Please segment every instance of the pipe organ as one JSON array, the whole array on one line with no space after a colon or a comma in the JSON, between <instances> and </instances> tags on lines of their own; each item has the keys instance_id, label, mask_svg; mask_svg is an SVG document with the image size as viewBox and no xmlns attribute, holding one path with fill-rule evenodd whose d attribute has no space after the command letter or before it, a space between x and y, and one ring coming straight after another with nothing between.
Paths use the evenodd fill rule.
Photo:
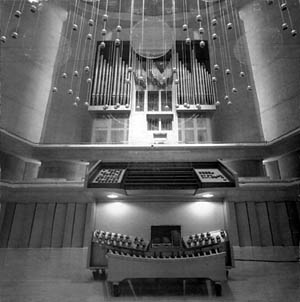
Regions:
<instances>
[{"instance_id":1,"label":"pipe organ","mask_svg":"<svg viewBox=\"0 0 300 302\"><path fill-rule=\"evenodd\" d=\"M104 106L104 110L108 108L108 106L114 106L116 110L121 106L129 107L131 88L130 75L128 71L128 60L124 59L122 55L123 49L124 46L114 46L110 43L106 42L107 46L103 52L102 44L98 44L97 49L96 61L95 66L93 86L90 106Z\"/></svg>"},{"instance_id":2,"label":"pipe organ","mask_svg":"<svg viewBox=\"0 0 300 302\"><path fill-rule=\"evenodd\" d=\"M108 40L105 48L98 44L95 64L93 85L90 104L90 107L97 106L104 106L98 109L120 109L121 105L130 108L133 97L134 90L171 90L173 85L176 87L175 92L172 97L177 109L182 105L188 110L193 105L200 109L198 105L210 105L214 106L216 102L216 93L213 80L210 73L207 61L203 60L198 53L200 52L199 41L193 41L191 46L185 45L185 41L177 41L175 49L171 51L162 58L152 59L142 58L130 48L129 42L122 42L120 46ZM135 89L132 89L132 79L134 83Z\"/></svg>"},{"instance_id":3,"label":"pipe organ","mask_svg":"<svg viewBox=\"0 0 300 302\"><path fill-rule=\"evenodd\" d=\"M93 143L145 144L170 143L197 143L210 141L209 121L210 117L209 112L213 112L216 108L216 84L210 73L209 53L207 43L204 48L200 47L199 41L195 40L187 44L186 41L174 41L172 48L159 57L144 57L131 45L131 41L122 41L117 44L113 41L105 41L105 48L102 42L98 42L94 67L93 82L89 107L89 111L94 114L95 118L93 134ZM121 129L126 135L119 141L113 138L116 130L108 126L115 123L107 123L102 120L112 119L120 121L117 128L121 128L125 116L128 121L128 128ZM185 122L196 118L206 121L205 129L198 129L192 134ZM100 137L107 137L102 141L99 137L99 131L108 133ZM134 129L139 129L139 135ZM157 138L163 136L163 140ZM104 124L108 125L105 130Z\"/></svg>"}]
</instances>

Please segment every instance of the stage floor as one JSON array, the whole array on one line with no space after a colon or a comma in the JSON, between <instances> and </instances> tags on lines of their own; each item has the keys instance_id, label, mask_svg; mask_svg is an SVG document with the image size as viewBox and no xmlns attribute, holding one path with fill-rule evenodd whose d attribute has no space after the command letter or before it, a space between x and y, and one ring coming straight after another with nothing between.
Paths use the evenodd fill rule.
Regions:
<instances>
[{"instance_id":1,"label":"stage floor","mask_svg":"<svg viewBox=\"0 0 300 302\"><path fill-rule=\"evenodd\" d=\"M126 281L121 286L121 297L112 297L107 282L102 280L94 281L91 272L86 269L86 262L87 248L31 249L0 249L0 302L55 302L60 301L69 302L134 301L208 301L271 302L291 302L300 301L300 265L297 261L299 254L299 249L294 247L264 248L235 248L236 267L230 271L228 281L223 284L223 292L222 297L211 296L205 282L201 280L188 280L186 284L186 292L183 296L182 285L182 280L139 280L132 280L135 296Z\"/></svg>"}]
</instances>

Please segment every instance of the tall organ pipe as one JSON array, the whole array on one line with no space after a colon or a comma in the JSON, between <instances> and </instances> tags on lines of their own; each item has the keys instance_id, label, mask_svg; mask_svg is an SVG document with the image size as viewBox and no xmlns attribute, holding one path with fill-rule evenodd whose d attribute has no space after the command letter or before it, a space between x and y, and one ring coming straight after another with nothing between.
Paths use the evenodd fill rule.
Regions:
<instances>
[{"instance_id":1,"label":"tall organ pipe","mask_svg":"<svg viewBox=\"0 0 300 302\"><path fill-rule=\"evenodd\" d=\"M97 85L96 89L96 93L97 97L96 98L96 104L94 105L99 105L100 100L101 96L101 92L100 87L101 83L103 80L103 55L101 55L99 70L99 73L98 78L96 84Z\"/></svg>"},{"instance_id":2,"label":"tall organ pipe","mask_svg":"<svg viewBox=\"0 0 300 302\"><path fill-rule=\"evenodd\" d=\"M96 97L98 80L99 68L100 53L98 50L98 54L96 64L95 77L93 89L92 94L92 104L94 104Z\"/></svg>"},{"instance_id":3,"label":"tall organ pipe","mask_svg":"<svg viewBox=\"0 0 300 302\"><path fill-rule=\"evenodd\" d=\"M103 105L104 103L105 87L107 75L107 64L108 66L106 59L104 59L103 62L103 74L101 82L100 95L100 105Z\"/></svg>"}]
</instances>

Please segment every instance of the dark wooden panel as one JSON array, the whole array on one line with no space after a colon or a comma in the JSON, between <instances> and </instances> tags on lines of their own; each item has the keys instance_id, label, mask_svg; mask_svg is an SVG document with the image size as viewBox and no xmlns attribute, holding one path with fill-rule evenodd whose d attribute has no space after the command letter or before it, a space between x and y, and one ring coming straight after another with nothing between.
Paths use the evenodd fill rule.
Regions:
<instances>
[{"instance_id":1,"label":"dark wooden panel","mask_svg":"<svg viewBox=\"0 0 300 302\"><path fill-rule=\"evenodd\" d=\"M11 232L8 243L8 247L13 248L26 248L29 246L29 242L34 215L35 209L35 203L18 203L16 206L14 218L12 226Z\"/></svg>"},{"instance_id":2,"label":"dark wooden panel","mask_svg":"<svg viewBox=\"0 0 300 302\"><path fill-rule=\"evenodd\" d=\"M227 218L228 230L230 238L232 245L236 246L240 245L239 243L239 239L238 235L237 226L236 215L235 206L234 202L225 202L225 206L227 215L226 214Z\"/></svg>"},{"instance_id":3,"label":"dark wooden panel","mask_svg":"<svg viewBox=\"0 0 300 302\"><path fill-rule=\"evenodd\" d=\"M256 203L256 209L259 225L260 232L261 244L263 246L272 246L273 244L273 242L271 232L269 217L267 209L266 204L265 202L258 202L260 203Z\"/></svg>"},{"instance_id":4,"label":"dark wooden panel","mask_svg":"<svg viewBox=\"0 0 300 302\"><path fill-rule=\"evenodd\" d=\"M92 231L94 230L95 214L95 203L89 203L88 205L87 203L86 216L85 225L84 238L84 242L83 244L85 247L89 245L91 241Z\"/></svg>"},{"instance_id":5,"label":"dark wooden panel","mask_svg":"<svg viewBox=\"0 0 300 302\"><path fill-rule=\"evenodd\" d=\"M10 234L15 212L16 204L14 203L7 203L6 206L5 210L4 217L0 234L0 248L5 248L7 247Z\"/></svg>"},{"instance_id":6,"label":"dark wooden panel","mask_svg":"<svg viewBox=\"0 0 300 302\"><path fill-rule=\"evenodd\" d=\"M300 201L299 199L296 203L298 215L299 222L300 220Z\"/></svg>"},{"instance_id":7,"label":"dark wooden panel","mask_svg":"<svg viewBox=\"0 0 300 302\"><path fill-rule=\"evenodd\" d=\"M267 204L269 215L270 222L272 235L273 240L273 244L276 246L280 246L283 244L281 236L281 232L279 222L278 224L279 218L278 207L276 202L268 202Z\"/></svg>"},{"instance_id":8,"label":"dark wooden panel","mask_svg":"<svg viewBox=\"0 0 300 302\"><path fill-rule=\"evenodd\" d=\"M4 220L6 207L6 203L2 202L0 206L1 206L0 211L0 234L1 232L2 224Z\"/></svg>"},{"instance_id":9,"label":"dark wooden panel","mask_svg":"<svg viewBox=\"0 0 300 302\"><path fill-rule=\"evenodd\" d=\"M292 236L289 224L289 220L288 217L286 204L283 202L278 202L280 203L276 203L278 216L278 227L280 231L280 235L282 244L285 246L289 246L293 245Z\"/></svg>"},{"instance_id":10,"label":"dark wooden panel","mask_svg":"<svg viewBox=\"0 0 300 302\"><path fill-rule=\"evenodd\" d=\"M65 221L67 209L67 204L63 203L58 203L56 207L56 209L54 219L53 230L52 234L51 247L62 247L63 245L63 241L65 225Z\"/></svg>"},{"instance_id":11,"label":"dark wooden panel","mask_svg":"<svg viewBox=\"0 0 300 302\"><path fill-rule=\"evenodd\" d=\"M37 203L36 206L34 219L31 234L29 245L30 248L40 248L42 245L43 232L45 225L47 218L46 220L47 215L48 205L47 203Z\"/></svg>"},{"instance_id":12,"label":"dark wooden panel","mask_svg":"<svg viewBox=\"0 0 300 302\"><path fill-rule=\"evenodd\" d=\"M42 242L41 247L49 247L51 246L51 242L53 227L55 211L56 207L56 203L49 203L48 205L46 218L43 230Z\"/></svg>"},{"instance_id":13,"label":"dark wooden panel","mask_svg":"<svg viewBox=\"0 0 300 302\"><path fill-rule=\"evenodd\" d=\"M261 242L259 228L256 211L255 207L255 203L251 202L247 202L247 207L249 223L250 231L252 246L261 246Z\"/></svg>"},{"instance_id":14,"label":"dark wooden panel","mask_svg":"<svg viewBox=\"0 0 300 302\"><path fill-rule=\"evenodd\" d=\"M74 226L73 230L72 243L72 247L81 247L83 246L84 234L85 225L86 213L87 206L86 204L76 203L75 212Z\"/></svg>"},{"instance_id":15,"label":"dark wooden panel","mask_svg":"<svg viewBox=\"0 0 300 302\"><path fill-rule=\"evenodd\" d=\"M245 202L237 202L236 204L235 202L236 215L238 230L239 240L240 246L251 246L251 241L249 223L248 215L247 211L246 204Z\"/></svg>"},{"instance_id":16,"label":"dark wooden panel","mask_svg":"<svg viewBox=\"0 0 300 302\"><path fill-rule=\"evenodd\" d=\"M65 223L64 230L63 247L71 247L73 230L74 221L75 209L75 203L68 203L67 208L66 218Z\"/></svg>"},{"instance_id":17,"label":"dark wooden panel","mask_svg":"<svg viewBox=\"0 0 300 302\"><path fill-rule=\"evenodd\" d=\"M289 225L291 230L293 245L298 246L299 244L299 240L300 224L297 211L296 202L292 201L287 201L289 202L286 202L288 216L289 218Z\"/></svg>"}]
</instances>

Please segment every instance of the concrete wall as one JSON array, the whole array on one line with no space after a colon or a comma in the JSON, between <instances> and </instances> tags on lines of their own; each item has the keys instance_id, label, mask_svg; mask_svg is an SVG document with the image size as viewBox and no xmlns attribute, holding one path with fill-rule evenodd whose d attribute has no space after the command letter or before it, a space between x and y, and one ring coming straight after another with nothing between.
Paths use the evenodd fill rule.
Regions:
<instances>
[{"instance_id":1,"label":"concrete wall","mask_svg":"<svg viewBox=\"0 0 300 302\"><path fill-rule=\"evenodd\" d=\"M299 66L300 48L298 36L292 37L290 32L291 27L285 31L281 30L281 25L283 22L280 15L280 10L274 1L274 5L266 5L263 1L257 2L255 8L252 2L247 4L240 10L240 14L245 26L245 35L248 45L253 74L259 102L259 106L264 136L267 141L272 140L300 126L299 112L300 76ZM294 23L294 28L299 28L299 1L290 1L289 6L292 19ZM286 21L290 24L286 11L283 15Z\"/></svg>"},{"instance_id":2,"label":"concrete wall","mask_svg":"<svg viewBox=\"0 0 300 302\"><path fill-rule=\"evenodd\" d=\"M183 236L197 232L219 229L224 227L224 215L222 202L184 202L180 203L176 202L170 202L168 203L161 201L156 202L140 203L116 202L96 203L95 227L99 229L131 235L141 236L146 239L150 239L150 231L151 225L181 225L181 231Z\"/></svg>"},{"instance_id":3,"label":"concrete wall","mask_svg":"<svg viewBox=\"0 0 300 302\"><path fill-rule=\"evenodd\" d=\"M85 177L88 163L77 161L79 162L71 161L43 161L40 168L38 176L40 178L62 178L68 180L73 180L82 181Z\"/></svg>"},{"instance_id":4,"label":"concrete wall","mask_svg":"<svg viewBox=\"0 0 300 302\"><path fill-rule=\"evenodd\" d=\"M21 157L14 156L6 153L0 152L0 168L1 173L0 175L0 179L14 181L32 180L37 177L41 162L38 161Z\"/></svg>"},{"instance_id":5,"label":"concrete wall","mask_svg":"<svg viewBox=\"0 0 300 302\"><path fill-rule=\"evenodd\" d=\"M264 164L266 168L267 176L268 176L272 179L280 179L299 178L300 176L300 151L296 151L284 155L278 158L265 161Z\"/></svg>"},{"instance_id":6,"label":"concrete wall","mask_svg":"<svg viewBox=\"0 0 300 302\"><path fill-rule=\"evenodd\" d=\"M2 110L0 126L12 133L20 136L34 142L40 142L46 110L50 91L53 72L53 68L55 61L63 22L66 17L66 11L65 11L53 4L44 3L45 7L37 14L32 14L27 6L20 20L20 24L17 30L19 35L19 39L12 39L10 36L12 32L16 30L17 19L13 16L9 24L7 34L7 42L1 45L1 67L0 80L2 83ZM11 9L11 3L1 1L0 8L2 29L4 29Z\"/></svg>"}]
</instances>

